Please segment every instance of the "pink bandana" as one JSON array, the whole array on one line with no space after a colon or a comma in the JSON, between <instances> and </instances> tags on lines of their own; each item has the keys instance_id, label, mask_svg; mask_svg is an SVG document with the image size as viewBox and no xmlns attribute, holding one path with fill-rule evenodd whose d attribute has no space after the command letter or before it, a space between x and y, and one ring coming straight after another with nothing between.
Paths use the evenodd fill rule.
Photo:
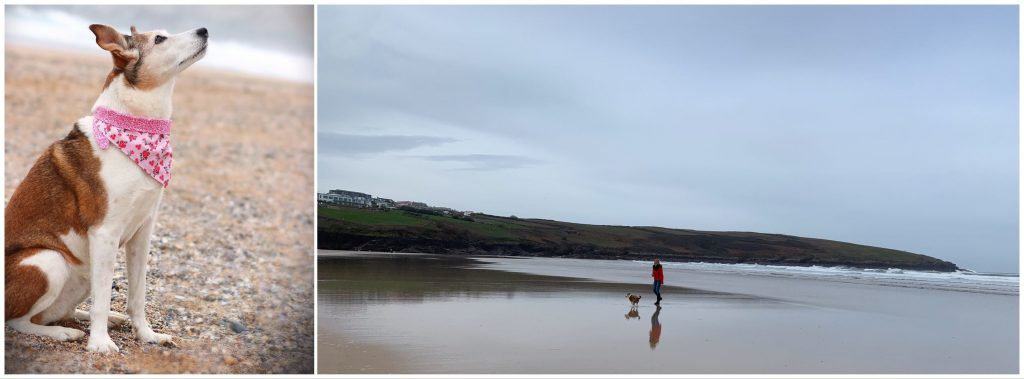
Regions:
<instances>
[{"instance_id":1,"label":"pink bandana","mask_svg":"<svg viewBox=\"0 0 1024 379\"><path fill-rule=\"evenodd\" d=\"M166 188L169 182L173 155L169 137L172 121L168 119L153 119L138 117L120 113L105 107L99 107L94 111L93 131L98 146L102 149L106 149L111 143L115 145L139 166L143 170Z\"/></svg>"}]
</instances>

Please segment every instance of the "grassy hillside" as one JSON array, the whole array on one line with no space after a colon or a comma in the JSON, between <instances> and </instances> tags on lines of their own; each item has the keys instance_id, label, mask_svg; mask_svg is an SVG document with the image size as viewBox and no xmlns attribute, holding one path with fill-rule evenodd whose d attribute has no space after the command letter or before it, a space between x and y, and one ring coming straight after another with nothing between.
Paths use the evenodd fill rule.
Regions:
<instances>
[{"instance_id":1,"label":"grassy hillside","mask_svg":"<svg viewBox=\"0 0 1024 379\"><path fill-rule=\"evenodd\" d=\"M918 254L895 250L828 240L781 235L744 232L713 232L667 228L593 225L534 219L519 219L479 214L473 216L473 221L400 210L383 211L353 208L322 208L318 209L318 244L320 249L420 252L444 254L478 254L524 256L549 256L604 259L652 259L656 257L672 261L690 261L795 265L839 265L868 268L895 268L948 271L957 269L953 263Z\"/></svg>"}]
</instances>

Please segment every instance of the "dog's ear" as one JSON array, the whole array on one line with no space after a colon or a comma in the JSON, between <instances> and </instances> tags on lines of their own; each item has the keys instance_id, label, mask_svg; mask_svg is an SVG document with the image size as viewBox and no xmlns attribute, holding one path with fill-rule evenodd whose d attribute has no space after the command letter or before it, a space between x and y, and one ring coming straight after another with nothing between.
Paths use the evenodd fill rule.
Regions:
<instances>
[{"instance_id":1,"label":"dog's ear","mask_svg":"<svg viewBox=\"0 0 1024 379\"><path fill-rule=\"evenodd\" d=\"M105 50L113 52L126 50L128 47L127 39L113 27L107 25L97 24L92 24L89 28L95 35L97 45Z\"/></svg>"},{"instance_id":2,"label":"dog's ear","mask_svg":"<svg viewBox=\"0 0 1024 379\"><path fill-rule=\"evenodd\" d=\"M110 52L114 59L114 65L118 68L123 69L132 61L138 58L137 52L130 50L128 39L129 37L123 35L111 26L99 24L94 24L89 27L96 37L96 42L99 47Z\"/></svg>"}]
</instances>

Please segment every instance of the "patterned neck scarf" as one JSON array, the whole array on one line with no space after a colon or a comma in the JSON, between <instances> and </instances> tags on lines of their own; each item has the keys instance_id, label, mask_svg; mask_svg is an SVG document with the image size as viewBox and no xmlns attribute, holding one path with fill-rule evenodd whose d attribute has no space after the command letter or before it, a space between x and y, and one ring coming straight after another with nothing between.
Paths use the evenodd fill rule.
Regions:
<instances>
[{"instance_id":1,"label":"patterned neck scarf","mask_svg":"<svg viewBox=\"0 0 1024 379\"><path fill-rule=\"evenodd\" d=\"M98 146L102 149L107 149L110 144L115 145L132 160L144 171L165 187L169 184L173 155L169 137L172 121L168 119L152 119L123 114L105 107L98 107L93 114L93 132Z\"/></svg>"}]
</instances>

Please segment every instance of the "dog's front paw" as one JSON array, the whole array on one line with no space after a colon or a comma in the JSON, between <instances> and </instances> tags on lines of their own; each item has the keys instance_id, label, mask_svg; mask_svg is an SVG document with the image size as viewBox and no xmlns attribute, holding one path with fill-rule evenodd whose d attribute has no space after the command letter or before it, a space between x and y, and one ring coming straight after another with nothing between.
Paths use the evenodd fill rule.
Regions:
<instances>
[{"instance_id":1,"label":"dog's front paw","mask_svg":"<svg viewBox=\"0 0 1024 379\"><path fill-rule=\"evenodd\" d=\"M104 354L119 352L119 348L117 346L110 338L111 337L104 335L106 336L90 336L87 347L88 351Z\"/></svg>"},{"instance_id":2,"label":"dog's front paw","mask_svg":"<svg viewBox=\"0 0 1024 379\"><path fill-rule=\"evenodd\" d=\"M173 337L167 334L158 333L150 331L147 333L139 333L138 337L140 341L148 343L163 345L168 346L176 346L173 342Z\"/></svg>"}]
</instances>

